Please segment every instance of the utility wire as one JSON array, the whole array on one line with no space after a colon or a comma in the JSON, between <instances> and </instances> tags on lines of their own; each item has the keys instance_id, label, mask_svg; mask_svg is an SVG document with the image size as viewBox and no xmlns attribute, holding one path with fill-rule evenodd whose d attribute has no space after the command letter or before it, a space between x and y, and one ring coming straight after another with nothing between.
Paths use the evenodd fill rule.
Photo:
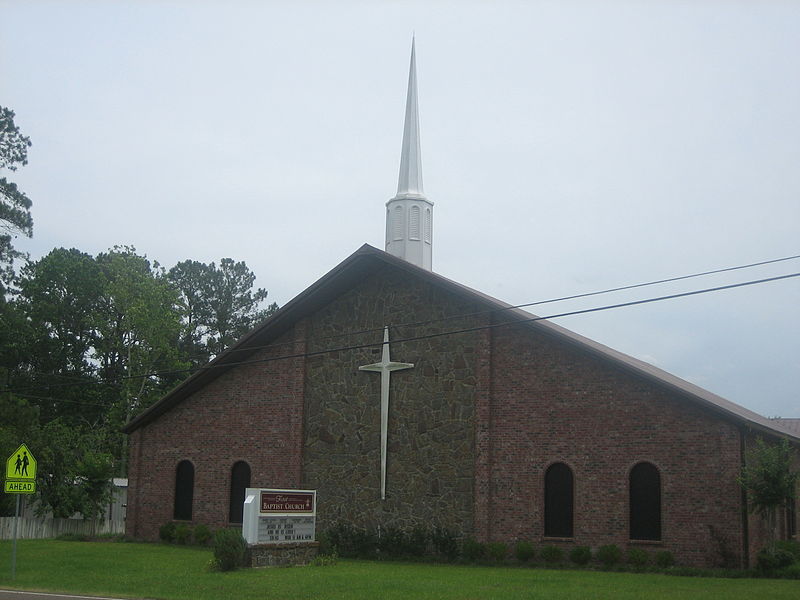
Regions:
<instances>
[{"instance_id":1,"label":"utility wire","mask_svg":"<svg viewBox=\"0 0 800 600\"><path fill-rule=\"evenodd\" d=\"M548 304L596 296L621 291L629 290L701 277L751 268L793 260L800 259L800 254L729 267L715 269L684 275L599 290L509 306L421 321L393 324L394 327L416 327L453 320L506 312L516 309ZM291 346L302 340L273 344L226 349L226 353L231 354L238 352L250 352L268 347L275 348L283 346ZM333 340L355 335L360 335L382 331L382 327L357 330L320 338L316 341Z\"/></svg>"},{"instance_id":2,"label":"utility wire","mask_svg":"<svg viewBox=\"0 0 800 600\"><path fill-rule=\"evenodd\" d=\"M511 320L506 322L414 336L392 340L392 344L417 341L458 334L498 328L511 325L556 319L565 317L645 304L737 288L782 280L800 276L800 272L757 280L656 297L603 306L560 313L541 317L537 316ZM370 343L354 345L303 353L228 363L216 365L207 365L198 370L209 370L215 368L223 368L297 358L305 358L335 352L377 347L381 347L383 342Z\"/></svg>"},{"instance_id":3,"label":"utility wire","mask_svg":"<svg viewBox=\"0 0 800 600\"><path fill-rule=\"evenodd\" d=\"M504 322L413 336L392 340L393 344L416 341L498 328L516 324L550 320L560 318L652 303L756 285L799 277L799 272L784 275L673 294L559 313L546 316L533 316L529 318L517 318ZM124 376L119 380L129 380L197 372L219 368L226 368L300 358L307 358L327 354L331 352L341 352L369 348L381 347L383 342L368 343L336 347L315 351L290 354L266 358L206 365L197 369L185 369ZM14 393L14 390L6 388L0 391ZM72 385L65 383L58 387Z\"/></svg>"}]
</instances>

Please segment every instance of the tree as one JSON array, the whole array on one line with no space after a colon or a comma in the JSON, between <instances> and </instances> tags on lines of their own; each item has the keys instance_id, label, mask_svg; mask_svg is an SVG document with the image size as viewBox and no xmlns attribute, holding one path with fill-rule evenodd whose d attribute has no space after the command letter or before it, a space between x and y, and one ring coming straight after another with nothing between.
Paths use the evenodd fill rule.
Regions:
<instances>
[{"instance_id":1,"label":"tree","mask_svg":"<svg viewBox=\"0 0 800 600\"><path fill-rule=\"evenodd\" d=\"M117 386L119 393L111 414L111 426L120 427L136 413L146 408L162 395L176 381L175 377L166 377L156 372L182 371L187 365L179 356L178 345L183 313L178 292L168 280L164 271L157 262L153 263L130 247L116 247L110 251L97 256L97 262L103 274L103 293L97 312L97 341L94 348L94 359L98 361L100 375L104 381Z\"/></svg>"},{"instance_id":2,"label":"tree","mask_svg":"<svg viewBox=\"0 0 800 600\"><path fill-rule=\"evenodd\" d=\"M765 519L769 526L770 532L773 537L776 529L776 513L778 508L786 506L787 501L794 501L796 490L796 486L800 473L793 468L793 452L787 439L783 438L777 443L768 444L762 438L758 438L754 447L750 448L746 454L746 462L739 479L740 485L747 491L751 513L757 513Z\"/></svg>"},{"instance_id":3,"label":"tree","mask_svg":"<svg viewBox=\"0 0 800 600\"><path fill-rule=\"evenodd\" d=\"M36 425L42 427L42 444L48 448L52 438L64 440L53 444L69 447L71 440L67 430L103 432L103 452L92 451L70 459L53 450L54 460L71 460L71 468L63 467L64 476L54 473L44 486L52 506L74 507L77 497L87 493L94 472L105 472L107 453L117 459L120 472L125 473L127 438L119 433L120 427L139 411L149 406L185 375L186 363L181 360L178 345L183 313L178 292L159 265L136 253L134 248L118 247L94 257L74 249L58 248L22 269L16 296L0 306L0 360L6 391L11 390L30 400L39 410ZM73 476L82 477L80 486L68 478Z\"/></svg>"},{"instance_id":4,"label":"tree","mask_svg":"<svg viewBox=\"0 0 800 600\"><path fill-rule=\"evenodd\" d=\"M30 210L32 204L29 198L15 184L4 177L0 177L0 237L0 292L3 292L13 279L13 262L24 255L13 248L12 239L19 233L31 238L33 223ZM30 139L22 134L14 121L15 114L12 110L0 106L0 168L15 171L19 165L27 165L27 151L31 144Z\"/></svg>"},{"instance_id":5,"label":"tree","mask_svg":"<svg viewBox=\"0 0 800 600\"><path fill-rule=\"evenodd\" d=\"M10 393L0 394L0 456L7 457L25 441L31 442L38 430L39 416L37 407L31 405L23 398L16 397ZM15 508L15 500L12 494L1 494L0 499L0 516L13 516ZM5 471L2 471L2 479L5 480Z\"/></svg>"},{"instance_id":6,"label":"tree","mask_svg":"<svg viewBox=\"0 0 800 600\"><path fill-rule=\"evenodd\" d=\"M56 248L43 258L24 267L18 280L19 292L14 303L24 315L28 328L25 340L27 370L17 374L17 384L37 388L44 423L60 416L72 422L80 421L97 424L104 418L107 406L103 401L103 392L109 392L98 385L97 364L91 360L93 349L97 343L97 316L105 285L102 271L93 257L75 249ZM43 399L49 396L57 397L58 401L49 403Z\"/></svg>"},{"instance_id":7,"label":"tree","mask_svg":"<svg viewBox=\"0 0 800 600\"><path fill-rule=\"evenodd\" d=\"M68 518L77 513L88 519L98 518L110 500L112 490L111 483L114 472L114 463L110 448L111 443L103 430L89 427L76 427L57 418L41 428L38 441L33 443L37 448L37 460L42 465L48 465L37 476L38 487L37 497L40 502L37 510L40 515L50 510L55 518Z\"/></svg>"},{"instance_id":8,"label":"tree","mask_svg":"<svg viewBox=\"0 0 800 600\"><path fill-rule=\"evenodd\" d=\"M255 275L243 261L236 262L230 258L222 258L218 267L213 261L210 265L190 260L180 262L169 271L169 279L180 289L187 316L186 330L183 339L185 348L192 348L199 356L196 362L202 363L219 354L261 321L277 310L277 304L272 304L263 309L259 306L266 300L268 293L264 288L253 289Z\"/></svg>"},{"instance_id":9,"label":"tree","mask_svg":"<svg viewBox=\"0 0 800 600\"><path fill-rule=\"evenodd\" d=\"M180 292L184 310L184 326L180 341L180 350L193 366L198 367L206 363L210 359L210 354L204 340L211 317L211 309L207 301L209 269L208 265L194 260L185 260L172 267L168 273L168 278Z\"/></svg>"}]
</instances>

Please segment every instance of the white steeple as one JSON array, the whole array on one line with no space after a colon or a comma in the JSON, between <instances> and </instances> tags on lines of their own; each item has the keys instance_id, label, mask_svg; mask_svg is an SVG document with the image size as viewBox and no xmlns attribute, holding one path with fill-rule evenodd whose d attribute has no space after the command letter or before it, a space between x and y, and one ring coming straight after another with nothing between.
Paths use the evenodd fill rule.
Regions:
<instances>
[{"instance_id":1,"label":"white steeple","mask_svg":"<svg viewBox=\"0 0 800 600\"><path fill-rule=\"evenodd\" d=\"M428 270L432 270L432 221L433 203L424 196L420 142L415 51L415 41L412 37L412 44L400 169L396 196L387 202L386 235L386 251L391 254Z\"/></svg>"}]
</instances>

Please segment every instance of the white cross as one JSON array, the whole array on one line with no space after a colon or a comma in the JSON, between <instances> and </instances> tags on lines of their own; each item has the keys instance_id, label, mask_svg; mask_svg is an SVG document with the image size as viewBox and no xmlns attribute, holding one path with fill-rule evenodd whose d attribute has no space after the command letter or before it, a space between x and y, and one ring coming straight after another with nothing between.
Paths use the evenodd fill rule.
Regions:
<instances>
[{"instance_id":1,"label":"white cross","mask_svg":"<svg viewBox=\"0 0 800 600\"><path fill-rule=\"evenodd\" d=\"M380 362L362 366L358 370L366 371L381 372L381 498L385 501L386 479L386 463L388 428L390 373L394 371L413 368L415 364L409 363L394 362L390 360L389 339L389 333L388 326L384 327L384 339L382 349L382 358Z\"/></svg>"}]
</instances>

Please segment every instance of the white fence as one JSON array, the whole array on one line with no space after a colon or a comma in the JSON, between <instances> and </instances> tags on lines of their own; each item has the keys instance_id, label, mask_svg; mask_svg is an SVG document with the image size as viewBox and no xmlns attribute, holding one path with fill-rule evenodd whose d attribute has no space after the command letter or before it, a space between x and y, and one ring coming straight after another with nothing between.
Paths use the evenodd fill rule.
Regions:
<instances>
[{"instance_id":1,"label":"white fence","mask_svg":"<svg viewBox=\"0 0 800 600\"><path fill-rule=\"evenodd\" d=\"M53 538L63 534L101 535L106 534L125 534L125 521L104 519L98 520L68 519L20 517L17 534L18 539L32 539ZM13 539L15 517L0 517L0 539Z\"/></svg>"}]
</instances>

